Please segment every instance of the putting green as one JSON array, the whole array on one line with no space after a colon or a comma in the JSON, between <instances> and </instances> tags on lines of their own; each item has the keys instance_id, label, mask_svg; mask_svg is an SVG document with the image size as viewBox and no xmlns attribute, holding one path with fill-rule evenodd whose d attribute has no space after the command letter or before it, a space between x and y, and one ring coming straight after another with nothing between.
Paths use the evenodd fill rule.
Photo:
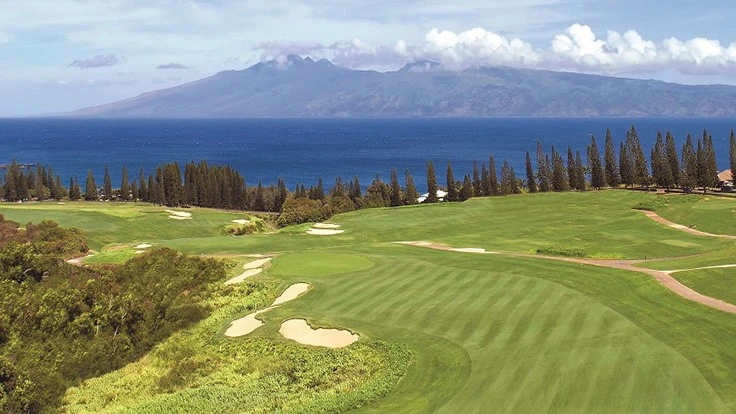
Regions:
<instances>
[{"instance_id":1,"label":"putting green","mask_svg":"<svg viewBox=\"0 0 736 414\"><path fill-rule=\"evenodd\" d=\"M329 251L324 251L320 252L309 252L289 254L278 258L275 262L271 272L274 274L288 276L328 276L367 270L371 268L375 265L373 261L359 255L333 252Z\"/></svg>"}]
</instances>

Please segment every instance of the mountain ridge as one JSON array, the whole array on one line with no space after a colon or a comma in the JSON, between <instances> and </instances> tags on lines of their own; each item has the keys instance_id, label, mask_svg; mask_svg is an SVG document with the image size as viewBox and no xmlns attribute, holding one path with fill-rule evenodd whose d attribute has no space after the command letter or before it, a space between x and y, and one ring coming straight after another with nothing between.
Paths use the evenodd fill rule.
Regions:
<instances>
[{"instance_id":1,"label":"mountain ridge","mask_svg":"<svg viewBox=\"0 0 736 414\"><path fill-rule=\"evenodd\" d=\"M211 76L170 88L147 92L138 96L99 106L80 109L70 115L86 117L188 118L347 117L597 117L715 117L736 116L736 86L722 85L685 85L657 80L645 80L568 72L500 67L480 67L457 72L445 70L437 62L427 61L412 62L395 71L383 72L350 69L337 66L325 59L316 60L289 55L284 61L264 61L241 70L221 71Z\"/></svg>"}]
</instances>

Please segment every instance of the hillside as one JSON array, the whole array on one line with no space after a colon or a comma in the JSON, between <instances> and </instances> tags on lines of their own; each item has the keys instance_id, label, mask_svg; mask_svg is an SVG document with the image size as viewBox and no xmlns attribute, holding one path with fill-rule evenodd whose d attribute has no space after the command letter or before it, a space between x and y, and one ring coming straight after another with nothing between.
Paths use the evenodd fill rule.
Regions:
<instances>
[{"instance_id":1,"label":"hillside","mask_svg":"<svg viewBox=\"0 0 736 414\"><path fill-rule=\"evenodd\" d=\"M627 116L636 117L709 117L736 116L736 87L723 85L691 86L651 80L628 79L573 73L494 67L471 69L459 72L446 71L431 62L418 62L390 72L352 70L336 66L329 61L291 56L284 65L273 61L259 63L241 71L224 71L209 77L172 88L149 92L133 98L100 106L82 109L71 114L75 116L104 117L239 118L262 117L493 117L516 116L569 117Z\"/></svg>"}]
</instances>

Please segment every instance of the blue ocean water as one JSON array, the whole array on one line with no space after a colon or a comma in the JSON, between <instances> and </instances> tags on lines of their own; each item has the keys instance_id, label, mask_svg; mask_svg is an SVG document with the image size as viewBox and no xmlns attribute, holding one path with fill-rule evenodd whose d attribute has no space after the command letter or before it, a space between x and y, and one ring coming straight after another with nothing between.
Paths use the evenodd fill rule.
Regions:
<instances>
[{"instance_id":1,"label":"blue ocean water","mask_svg":"<svg viewBox=\"0 0 736 414\"><path fill-rule=\"evenodd\" d=\"M434 160L439 181L443 182L447 160L452 162L456 178L472 170L472 161L486 162L492 152L498 168L506 158L521 177L524 173L524 158L526 150L534 154L537 140L541 141L547 151L553 145L564 154L568 145L585 157L585 150L593 133L602 153L605 129L611 128L617 149L629 126L635 124L647 156L659 130L670 130L675 136L679 150L688 132L696 139L706 128L712 133L720 169L728 167L728 136L730 128L736 128L736 119L642 119L608 118L582 119L503 118L499 119L253 119L249 120L95 119L0 119L0 164L9 164L13 158L22 163L41 163L51 165L66 186L70 176L76 175L83 181L88 168L93 171L97 180L101 182L105 165L109 165L114 185L118 185L123 164L128 166L131 177L137 177L141 165L147 174L157 165L164 162L207 159L210 163L231 165L241 172L250 186L260 181L273 184L281 176L291 189L297 183L313 184L321 176L327 186L337 177L350 178L356 175L364 186L378 173L387 182L390 168L398 168L402 182L404 168L411 171L420 190L425 188L425 168L428 160Z\"/></svg>"}]
</instances>

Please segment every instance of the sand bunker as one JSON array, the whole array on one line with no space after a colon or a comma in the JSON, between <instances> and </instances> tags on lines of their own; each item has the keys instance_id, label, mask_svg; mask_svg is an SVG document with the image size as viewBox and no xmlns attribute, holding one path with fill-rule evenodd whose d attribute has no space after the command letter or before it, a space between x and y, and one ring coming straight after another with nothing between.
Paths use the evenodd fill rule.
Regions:
<instances>
[{"instance_id":1,"label":"sand bunker","mask_svg":"<svg viewBox=\"0 0 736 414\"><path fill-rule=\"evenodd\" d=\"M239 337L250 333L265 323L257 319L256 316L271 309L271 307L265 309L257 311L232 322L230 327L225 332L225 336L232 337Z\"/></svg>"},{"instance_id":2,"label":"sand bunker","mask_svg":"<svg viewBox=\"0 0 736 414\"><path fill-rule=\"evenodd\" d=\"M344 233L344 230L328 229L324 229L310 228L307 232L307 234L314 235L324 236L340 234L340 233Z\"/></svg>"},{"instance_id":3,"label":"sand bunker","mask_svg":"<svg viewBox=\"0 0 736 414\"><path fill-rule=\"evenodd\" d=\"M136 254L141 254L146 252L143 250L137 250L133 252Z\"/></svg>"},{"instance_id":4,"label":"sand bunker","mask_svg":"<svg viewBox=\"0 0 736 414\"><path fill-rule=\"evenodd\" d=\"M282 304L292 300L296 298L306 292L309 288L309 283L297 283L290 286L277 298L275 300L271 306L274 307Z\"/></svg>"},{"instance_id":5,"label":"sand bunker","mask_svg":"<svg viewBox=\"0 0 736 414\"><path fill-rule=\"evenodd\" d=\"M284 337L306 345L319 346L333 348L341 348L349 345L359 340L358 335L346 330L317 328L319 329L312 329L305 319L291 319L282 323L279 332Z\"/></svg>"},{"instance_id":6,"label":"sand bunker","mask_svg":"<svg viewBox=\"0 0 736 414\"><path fill-rule=\"evenodd\" d=\"M251 220L244 219L235 219L231 221L234 223L243 225L251 222L249 221Z\"/></svg>"},{"instance_id":7,"label":"sand bunker","mask_svg":"<svg viewBox=\"0 0 736 414\"><path fill-rule=\"evenodd\" d=\"M246 279L261 273L264 270L261 268L256 268L254 269L249 269L240 275L232 278L225 282L225 285L230 285L234 284L241 283Z\"/></svg>"},{"instance_id":8,"label":"sand bunker","mask_svg":"<svg viewBox=\"0 0 736 414\"><path fill-rule=\"evenodd\" d=\"M230 327L226 330L225 335L229 337L239 337L250 333L265 323L256 318L257 315L266 312L287 302L296 298L308 290L310 284L304 283L298 283L288 287L273 303L272 305L267 308L254 312L232 322Z\"/></svg>"},{"instance_id":9,"label":"sand bunker","mask_svg":"<svg viewBox=\"0 0 736 414\"><path fill-rule=\"evenodd\" d=\"M338 224L324 223L317 223L312 226L312 227L318 229L339 229L341 226Z\"/></svg>"},{"instance_id":10,"label":"sand bunker","mask_svg":"<svg viewBox=\"0 0 736 414\"><path fill-rule=\"evenodd\" d=\"M474 248L470 247L464 248L454 248L443 244L425 241L401 241L395 243L429 248L437 250L457 252L471 253L478 254L497 254L497 252L492 252L487 250L483 248Z\"/></svg>"},{"instance_id":11,"label":"sand bunker","mask_svg":"<svg viewBox=\"0 0 736 414\"><path fill-rule=\"evenodd\" d=\"M263 266L271 260L271 258L264 258L256 260L247 263L242 267L245 269L252 269L259 268Z\"/></svg>"},{"instance_id":12,"label":"sand bunker","mask_svg":"<svg viewBox=\"0 0 736 414\"><path fill-rule=\"evenodd\" d=\"M134 249L146 249L152 247L152 244L144 243L142 243L135 246L134 245Z\"/></svg>"},{"instance_id":13,"label":"sand bunker","mask_svg":"<svg viewBox=\"0 0 736 414\"><path fill-rule=\"evenodd\" d=\"M192 219L192 214L187 212L178 211L170 210L163 210L168 213L169 213L169 218L179 220L185 220Z\"/></svg>"}]
</instances>

